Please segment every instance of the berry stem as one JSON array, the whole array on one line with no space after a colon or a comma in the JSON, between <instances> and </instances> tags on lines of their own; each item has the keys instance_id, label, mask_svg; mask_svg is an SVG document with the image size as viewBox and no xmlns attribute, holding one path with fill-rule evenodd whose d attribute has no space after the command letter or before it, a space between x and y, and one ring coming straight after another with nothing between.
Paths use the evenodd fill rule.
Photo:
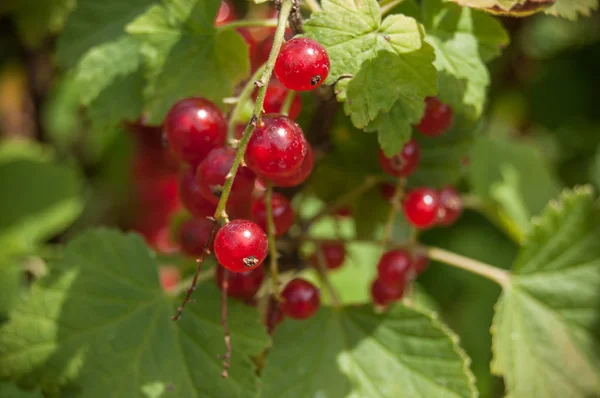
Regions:
<instances>
[{"instance_id":1,"label":"berry stem","mask_svg":"<svg viewBox=\"0 0 600 398\"><path fill-rule=\"evenodd\" d=\"M278 22L274 17L273 19L263 19L245 20L241 20L233 21L223 25L217 27L216 29L219 31L241 28L250 27L248 28L259 27L276 27Z\"/></svg>"},{"instance_id":2,"label":"berry stem","mask_svg":"<svg viewBox=\"0 0 600 398\"><path fill-rule=\"evenodd\" d=\"M403 2L405 1L403 0L391 0L393 1L389 1L382 5L381 6L381 15L384 15L391 11L392 9Z\"/></svg>"},{"instance_id":3,"label":"berry stem","mask_svg":"<svg viewBox=\"0 0 600 398\"><path fill-rule=\"evenodd\" d=\"M296 94L296 92L290 89L286 96L281 108L281 114L288 116L290 110L293 103L294 98Z\"/></svg>"},{"instance_id":4,"label":"berry stem","mask_svg":"<svg viewBox=\"0 0 600 398\"><path fill-rule=\"evenodd\" d=\"M245 129L242 137L239 143L237 153L228 176L225 182L217 208L214 217L218 222L225 214L226 204L238 169L243 160L250 138L262 115L264 101L267 89L275 64L276 59L284 39L286 24L292 8L292 0L283 0L279 14L277 29L275 33L273 45L267 61L261 79L254 83L259 87L257 98L251 119Z\"/></svg>"},{"instance_id":5,"label":"berry stem","mask_svg":"<svg viewBox=\"0 0 600 398\"><path fill-rule=\"evenodd\" d=\"M276 246L275 234L276 230L273 213L272 195L273 191L272 183L268 181L265 197L265 202L267 213L267 233L269 248L270 265L272 286L273 294L278 301L281 301L281 298L278 283L278 254Z\"/></svg>"},{"instance_id":6,"label":"berry stem","mask_svg":"<svg viewBox=\"0 0 600 398\"><path fill-rule=\"evenodd\" d=\"M404 191L406 183L406 178L399 178L396 186L394 194L390 202L391 203L391 207L384 229L383 237L381 242L384 247L389 243L393 229L394 223L397 217L399 210L401 207L401 201L404 195Z\"/></svg>"},{"instance_id":7,"label":"berry stem","mask_svg":"<svg viewBox=\"0 0 600 398\"><path fill-rule=\"evenodd\" d=\"M230 334L228 324L228 299L229 277L229 270L224 270L223 278L221 286L221 321L224 332L224 339L226 351L223 357L223 366L222 377L227 378L230 365L230 361L232 349Z\"/></svg>"},{"instance_id":8,"label":"berry stem","mask_svg":"<svg viewBox=\"0 0 600 398\"><path fill-rule=\"evenodd\" d=\"M231 113L228 125L227 136L227 142L231 142L234 138L236 124L239 120L245 104L251 97L253 91L255 87L255 83L263 74L265 69L265 65L262 65L252 76L248 81L244 87L242 91L238 97L235 105Z\"/></svg>"},{"instance_id":9,"label":"berry stem","mask_svg":"<svg viewBox=\"0 0 600 398\"><path fill-rule=\"evenodd\" d=\"M341 308L341 300L338 294L333 286L330 281L327 274L326 261L322 250L317 250L317 256L318 274L322 284L326 289L330 296L333 307L337 308Z\"/></svg>"},{"instance_id":10,"label":"berry stem","mask_svg":"<svg viewBox=\"0 0 600 398\"><path fill-rule=\"evenodd\" d=\"M468 271L486 278L496 283L505 288L510 284L510 273L507 271L473 259L435 247L424 247L427 256L431 259Z\"/></svg>"}]
</instances>

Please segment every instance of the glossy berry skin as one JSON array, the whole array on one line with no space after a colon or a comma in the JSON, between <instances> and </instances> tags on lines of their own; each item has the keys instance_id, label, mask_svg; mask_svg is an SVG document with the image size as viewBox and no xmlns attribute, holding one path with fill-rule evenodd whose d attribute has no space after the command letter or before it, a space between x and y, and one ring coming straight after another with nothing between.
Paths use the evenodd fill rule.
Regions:
<instances>
[{"instance_id":1,"label":"glossy berry skin","mask_svg":"<svg viewBox=\"0 0 600 398\"><path fill-rule=\"evenodd\" d=\"M377 279L372 282L371 288L371 297L375 305L386 306L390 304L395 301L399 300L402 296L403 292L403 287L390 287L382 283L381 279Z\"/></svg>"},{"instance_id":2,"label":"glossy berry skin","mask_svg":"<svg viewBox=\"0 0 600 398\"><path fill-rule=\"evenodd\" d=\"M210 152L206 158L199 165L196 173L197 183L203 197L214 204L218 203L226 178L230 171L235 157L236 151L230 148L218 148ZM255 180L255 175L248 167L239 167L235 177L228 201L233 202L245 201L249 198L254 188Z\"/></svg>"},{"instance_id":3,"label":"glossy berry skin","mask_svg":"<svg viewBox=\"0 0 600 398\"><path fill-rule=\"evenodd\" d=\"M259 289L265 277L264 267L260 266L247 272L241 273L227 271L224 267L218 266L216 268L216 280L217 286L221 289L225 272L229 272L228 279L228 286L227 295L231 297L242 299L252 299Z\"/></svg>"},{"instance_id":4,"label":"glossy berry skin","mask_svg":"<svg viewBox=\"0 0 600 398\"><path fill-rule=\"evenodd\" d=\"M250 54L251 67L251 71L254 72L262 65L267 62L272 46L273 46L275 29L271 29L271 33L269 34L255 45ZM284 36L286 40L290 40L293 35L291 29L287 28Z\"/></svg>"},{"instance_id":5,"label":"glossy berry skin","mask_svg":"<svg viewBox=\"0 0 600 398\"><path fill-rule=\"evenodd\" d=\"M227 1L222 1L215 20L215 26L220 26L228 23L235 20L236 16L234 7Z\"/></svg>"},{"instance_id":6,"label":"glossy berry skin","mask_svg":"<svg viewBox=\"0 0 600 398\"><path fill-rule=\"evenodd\" d=\"M205 99L192 97L184 99L176 103L169 111L164 122L164 129L169 146L175 155L182 161L195 166L205 158L211 150L224 145L226 137L227 123L225 118L220 109L213 103Z\"/></svg>"},{"instance_id":7,"label":"glossy berry skin","mask_svg":"<svg viewBox=\"0 0 600 398\"><path fill-rule=\"evenodd\" d=\"M407 220L414 226L418 228L427 228L433 226L436 222L440 204L439 196L437 191L427 188L418 188L408 193L404 200L403 205L404 214Z\"/></svg>"},{"instance_id":8,"label":"glossy berry skin","mask_svg":"<svg viewBox=\"0 0 600 398\"><path fill-rule=\"evenodd\" d=\"M304 91L311 90L319 86L325 81L329 74L330 66L330 61L326 50L320 43L308 38L295 38L283 44L275 64L274 72L281 83L288 89L299 91Z\"/></svg>"},{"instance_id":9,"label":"glossy berry skin","mask_svg":"<svg viewBox=\"0 0 600 398\"><path fill-rule=\"evenodd\" d=\"M275 227L275 236L279 237L285 234L293 224L294 220L294 213L289 201L285 196L278 193L273 193L272 198L273 216ZM265 197L254 201L251 211L253 220L264 230L267 231L267 210L265 201Z\"/></svg>"},{"instance_id":10,"label":"glossy berry skin","mask_svg":"<svg viewBox=\"0 0 600 398\"><path fill-rule=\"evenodd\" d=\"M440 135L449 129L452 123L453 117L453 112L450 106L442 103L435 97L429 97L425 99L425 112L423 117L420 122L415 128L425 135L432 137L435 137Z\"/></svg>"},{"instance_id":11,"label":"glossy berry skin","mask_svg":"<svg viewBox=\"0 0 600 398\"><path fill-rule=\"evenodd\" d=\"M280 113L287 96L290 91L283 86L278 80L272 79L267 89L263 107L265 113ZM298 94L294 94L288 116L290 119L295 120L300 114L302 107L302 103L301 98ZM257 92L256 91L253 97L255 101L257 97Z\"/></svg>"},{"instance_id":12,"label":"glossy berry skin","mask_svg":"<svg viewBox=\"0 0 600 398\"><path fill-rule=\"evenodd\" d=\"M268 247L267 237L264 231L255 222L240 219L234 220L224 226L217 232L214 242L214 252L217 259L220 264L231 271L236 272L247 272L259 266L263 262L267 255Z\"/></svg>"},{"instance_id":13,"label":"glossy berry skin","mask_svg":"<svg viewBox=\"0 0 600 398\"><path fill-rule=\"evenodd\" d=\"M182 204L194 217L203 218L213 215L216 209L216 204L204 198L201 192L194 173L194 170L190 168L186 170L181 174L179 182L179 193Z\"/></svg>"},{"instance_id":14,"label":"glossy berry skin","mask_svg":"<svg viewBox=\"0 0 600 398\"><path fill-rule=\"evenodd\" d=\"M440 208L438 214L438 224L444 226L450 226L456 222L462 213L463 209L463 202L457 190L449 186L443 189L439 192L440 202Z\"/></svg>"},{"instance_id":15,"label":"glossy berry skin","mask_svg":"<svg viewBox=\"0 0 600 398\"><path fill-rule=\"evenodd\" d=\"M334 243L323 243L317 247L318 252L313 256L312 261L314 266L317 267L319 266L319 255L322 255L325 262L326 267L331 270L339 268L343 265L346 257L346 250L344 244Z\"/></svg>"},{"instance_id":16,"label":"glossy berry skin","mask_svg":"<svg viewBox=\"0 0 600 398\"><path fill-rule=\"evenodd\" d=\"M410 254L407 251L400 249L389 251L383 254L379 261L377 266L378 278L383 285L390 288L397 289L404 286L412 271L412 259Z\"/></svg>"},{"instance_id":17,"label":"glossy berry skin","mask_svg":"<svg viewBox=\"0 0 600 398\"><path fill-rule=\"evenodd\" d=\"M210 234L213 227L213 222L205 218L189 219L182 223L178 232L178 238L180 245L182 251L190 256L198 257L202 254L210 237Z\"/></svg>"},{"instance_id":18,"label":"glossy berry skin","mask_svg":"<svg viewBox=\"0 0 600 398\"><path fill-rule=\"evenodd\" d=\"M311 146L307 142L307 152L304 160L299 169L291 175L279 178L272 178L271 181L276 185L280 187L293 187L301 184L307 180L311 173L314 166L314 157L313 152Z\"/></svg>"},{"instance_id":19,"label":"glossy berry skin","mask_svg":"<svg viewBox=\"0 0 600 398\"><path fill-rule=\"evenodd\" d=\"M320 305L320 291L311 283L301 278L297 278L290 281L281 292L282 300L281 306L283 313L291 318L300 320L309 318L316 313Z\"/></svg>"},{"instance_id":20,"label":"glossy berry skin","mask_svg":"<svg viewBox=\"0 0 600 398\"><path fill-rule=\"evenodd\" d=\"M423 253L415 252L417 253L413 253L413 267L414 271L418 274L420 274L426 270L429 265L429 258Z\"/></svg>"},{"instance_id":21,"label":"glossy berry skin","mask_svg":"<svg viewBox=\"0 0 600 398\"><path fill-rule=\"evenodd\" d=\"M388 174L397 177L406 177L412 174L416 170L419 163L421 154L419 145L414 139L410 139L404 146L401 152L395 155L390 158L386 157L382 150L379 151L379 161L381 168Z\"/></svg>"},{"instance_id":22,"label":"glossy berry skin","mask_svg":"<svg viewBox=\"0 0 600 398\"><path fill-rule=\"evenodd\" d=\"M260 125L256 128L249 141L245 155L245 161L249 168L258 175L267 179L287 177L296 172L302 164L306 156L308 144L300 127L294 121L283 115L269 114L264 116Z\"/></svg>"}]
</instances>

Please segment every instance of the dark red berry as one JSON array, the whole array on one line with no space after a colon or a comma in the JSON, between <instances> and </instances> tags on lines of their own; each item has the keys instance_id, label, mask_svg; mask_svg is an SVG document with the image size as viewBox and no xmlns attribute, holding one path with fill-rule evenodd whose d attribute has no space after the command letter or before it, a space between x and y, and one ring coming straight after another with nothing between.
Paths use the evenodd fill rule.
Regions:
<instances>
[{"instance_id":1,"label":"dark red berry","mask_svg":"<svg viewBox=\"0 0 600 398\"><path fill-rule=\"evenodd\" d=\"M420 274L426 270L426 269L429 265L429 259L425 253L422 253L418 251L414 253L413 254L413 269L415 270L416 274Z\"/></svg>"},{"instance_id":2,"label":"dark red berry","mask_svg":"<svg viewBox=\"0 0 600 398\"><path fill-rule=\"evenodd\" d=\"M278 80L272 79L267 89L263 107L265 113L280 113L287 96L290 91L283 86ZM298 117L301 111L302 105L301 97L297 94L294 94L288 117L294 120ZM254 98L256 101L257 95L255 91Z\"/></svg>"},{"instance_id":3,"label":"dark red berry","mask_svg":"<svg viewBox=\"0 0 600 398\"><path fill-rule=\"evenodd\" d=\"M279 178L275 178L271 179L274 184L281 187L293 187L301 184L307 180L311 173L314 165L314 159L313 152L311 146L307 142L307 152L304 160L300 167L296 172L289 176Z\"/></svg>"},{"instance_id":4,"label":"dark red berry","mask_svg":"<svg viewBox=\"0 0 600 398\"><path fill-rule=\"evenodd\" d=\"M391 287L384 285L380 279L373 280L371 287L371 295L373 302L377 305L382 306L386 306L393 302L398 300L402 297L403 291L403 287Z\"/></svg>"},{"instance_id":5,"label":"dark red berry","mask_svg":"<svg viewBox=\"0 0 600 398\"><path fill-rule=\"evenodd\" d=\"M350 207L346 206L347 207L342 207L335 210L334 213L335 216L342 217L342 218L349 217L352 215L352 210Z\"/></svg>"},{"instance_id":6,"label":"dark red berry","mask_svg":"<svg viewBox=\"0 0 600 398\"><path fill-rule=\"evenodd\" d=\"M205 218L189 219L182 223L179 229L178 237L182 251L191 256L199 256L203 253L213 227L213 222Z\"/></svg>"},{"instance_id":7,"label":"dark red berry","mask_svg":"<svg viewBox=\"0 0 600 398\"><path fill-rule=\"evenodd\" d=\"M143 146L139 146L136 150L133 159L133 177L136 179L152 179L158 177L171 175L179 170L179 162L167 148L156 148Z\"/></svg>"},{"instance_id":8,"label":"dark red berry","mask_svg":"<svg viewBox=\"0 0 600 398\"><path fill-rule=\"evenodd\" d=\"M281 292L282 300L281 307L284 314L294 319L307 319L314 315L320 306L320 291L311 283L301 278L297 278L290 281Z\"/></svg>"},{"instance_id":9,"label":"dark red berry","mask_svg":"<svg viewBox=\"0 0 600 398\"><path fill-rule=\"evenodd\" d=\"M228 279L228 287L227 294L232 297L242 299L251 299L259 289L264 279L265 273L262 265L247 272L241 273L228 271L224 267L218 266L216 268L216 282L218 287L221 288L225 272L229 272Z\"/></svg>"},{"instance_id":10,"label":"dark red berry","mask_svg":"<svg viewBox=\"0 0 600 398\"><path fill-rule=\"evenodd\" d=\"M463 209L463 203L460 195L453 187L447 186L439 192L440 204L438 215L438 224L445 226L449 226L455 223L462 213Z\"/></svg>"},{"instance_id":11,"label":"dark red berry","mask_svg":"<svg viewBox=\"0 0 600 398\"><path fill-rule=\"evenodd\" d=\"M214 242L214 249L215 255L219 263L231 271L236 272L247 272L252 269L257 267L263 262L266 257L268 249L267 237L264 231L253 221L241 220L234 220L222 227L217 233Z\"/></svg>"},{"instance_id":12,"label":"dark red berry","mask_svg":"<svg viewBox=\"0 0 600 398\"><path fill-rule=\"evenodd\" d=\"M196 173L197 183L202 194L206 199L213 203L218 203L220 197L227 177L231 169L237 151L230 148L217 148L210 152L206 158L199 165ZM243 166L238 168L228 200L230 202L247 200L250 196L254 188L255 180L255 174L248 168Z\"/></svg>"},{"instance_id":13,"label":"dark red berry","mask_svg":"<svg viewBox=\"0 0 600 398\"><path fill-rule=\"evenodd\" d=\"M320 43L308 38L295 38L283 44L277 58L274 71L280 82L287 88L292 90L301 91L311 90L317 87L323 83L329 75L330 65L329 57L326 50Z\"/></svg>"},{"instance_id":14,"label":"dark red berry","mask_svg":"<svg viewBox=\"0 0 600 398\"><path fill-rule=\"evenodd\" d=\"M220 26L235 20L236 16L234 7L227 1L222 1L215 20L215 26Z\"/></svg>"},{"instance_id":15,"label":"dark red berry","mask_svg":"<svg viewBox=\"0 0 600 398\"><path fill-rule=\"evenodd\" d=\"M266 63L270 54L273 45L274 39L274 35L275 29L271 29L271 33L270 33L262 40L255 45L251 53L250 62L251 60L251 69L253 73L262 65ZM288 28L285 32L285 38L286 40L290 39L293 35L292 31Z\"/></svg>"},{"instance_id":16,"label":"dark red berry","mask_svg":"<svg viewBox=\"0 0 600 398\"><path fill-rule=\"evenodd\" d=\"M378 278L382 284L388 287L396 289L400 286L404 286L412 270L412 259L410 255L407 251L400 249L389 251L383 254L379 261L377 266Z\"/></svg>"},{"instance_id":17,"label":"dark red berry","mask_svg":"<svg viewBox=\"0 0 600 398\"><path fill-rule=\"evenodd\" d=\"M407 177L415 171L420 161L420 148L417 142L413 139L410 139L404 146L401 152L395 155L390 158L386 157L382 150L379 151L379 162L381 167L387 174L398 177Z\"/></svg>"},{"instance_id":18,"label":"dark red berry","mask_svg":"<svg viewBox=\"0 0 600 398\"><path fill-rule=\"evenodd\" d=\"M327 268L330 269L336 269L342 266L345 260L346 256L346 250L344 245L340 243L321 243L317 248L317 252L312 258L313 265L317 267L319 266L319 256L323 255L323 259Z\"/></svg>"},{"instance_id":19,"label":"dark red berry","mask_svg":"<svg viewBox=\"0 0 600 398\"><path fill-rule=\"evenodd\" d=\"M212 149L223 146L226 138L227 122L221 111L214 103L202 98L187 98L176 103L170 110L165 119L164 128L169 147L179 159L194 166L203 160Z\"/></svg>"},{"instance_id":20,"label":"dark red berry","mask_svg":"<svg viewBox=\"0 0 600 398\"><path fill-rule=\"evenodd\" d=\"M274 330L284 319L284 314L278 301L274 297L270 297L269 300L267 310L266 323L267 331L271 334Z\"/></svg>"},{"instance_id":21,"label":"dark red berry","mask_svg":"<svg viewBox=\"0 0 600 398\"><path fill-rule=\"evenodd\" d=\"M429 97L425 99L425 112L420 122L416 127L421 133L428 136L435 137L440 135L450 128L453 118L453 112L450 106L442 103L435 97Z\"/></svg>"},{"instance_id":22,"label":"dark red berry","mask_svg":"<svg viewBox=\"0 0 600 398\"><path fill-rule=\"evenodd\" d=\"M391 183L385 182L380 184L379 185L379 191L381 195L385 200L390 201L394 196L396 192L396 185Z\"/></svg>"},{"instance_id":23,"label":"dark red berry","mask_svg":"<svg viewBox=\"0 0 600 398\"><path fill-rule=\"evenodd\" d=\"M436 222L439 209L440 202L438 193L434 190L427 188L417 188L408 193L404 200L403 206L406 219L413 225L419 228L425 228L433 226Z\"/></svg>"},{"instance_id":24,"label":"dark red berry","mask_svg":"<svg viewBox=\"0 0 600 398\"><path fill-rule=\"evenodd\" d=\"M181 175L179 183L179 194L183 205L194 217L203 218L214 215L216 208L216 204L209 201L203 196L197 183L197 179L192 169L187 169Z\"/></svg>"},{"instance_id":25,"label":"dark red berry","mask_svg":"<svg viewBox=\"0 0 600 398\"><path fill-rule=\"evenodd\" d=\"M289 201L286 197L278 193L273 193L272 198L273 216L275 227L275 236L281 236L288 232L294 221L294 214ZM266 199L262 198L253 203L251 211L252 217L257 224L266 231L267 229L267 210L265 200Z\"/></svg>"},{"instance_id":26,"label":"dark red berry","mask_svg":"<svg viewBox=\"0 0 600 398\"><path fill-rule=\"evenodd\" d=\"M283 178L291 175L299 169L305 159L308 145L301 129L294 121L282 115L270 114L264 116L260 125L256 128L249 141L245 155L245 159L247 166L258 175L268 179L273 178Z\"/></svg>"}]
</instances>

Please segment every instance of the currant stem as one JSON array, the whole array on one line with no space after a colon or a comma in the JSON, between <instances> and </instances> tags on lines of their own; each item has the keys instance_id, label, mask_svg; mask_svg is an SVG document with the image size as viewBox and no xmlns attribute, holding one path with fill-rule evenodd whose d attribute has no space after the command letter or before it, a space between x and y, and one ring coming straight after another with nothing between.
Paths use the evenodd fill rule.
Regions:
<instances>
[{"instance_id":1,"label":"currant stem","mask_svg":"<svg viewBox=\"0 0 600 398\"><path fill-rule=\"evenodd\" d=\"M265 69L265 65L262 65L252 76L248 81L240 94L237 98L237 101L231 113L230 118L228 123L227 138L227 142L231 142L232 139L234 139L236 124L239 120L243 109L246 102L250 99L253 92L255 88L255 83L263 74Z\"/></svg>"},{"instance_id":2,"label":"currant stem","mask_svg":"<svg viewBox=\"0 0 600 398\"><path fill-rule=\"evenodd\" d=\"M271 182L268 182L265 197L265 201L267 213L267 233L269 248L270 265L272 286L273 295L275 296L276 300L281 301L281 298L278 283L279 274L278 271L278 256L275 235L276 230L273 213L272 198L273 189Z\"/></svg>"},{"instance_id":3,"label":"currant stem","mask_svg":"<svg viewBox=\"0 0 600 398\"><path fill-rule=\"evenodd\" d=\"M382 244L383 246L387 245L390 240L394 224L401 206L401 201L404 195L404 190L406 183L406 178L399 178L396 186L394 194L390 202L391 204L391 208L384 228L384 232L382 240Z\"/></svg>"},{"instance_id":4,"label":"currant stem","mask_svg":"<svg viewBox=\"0 0 600 398\"><path fill-rule=\"evenodd\" d=\"M322 250L317 250L317 256L318 274L322 284L327 290L331 298L331 302L335 308L341 308L341 300L335 289L331 283L329 279L327 274L326 261Z\"/></svg>"},{"instance_id":5,"label":"currant stem","mask_svg":"<svg viewBox=\"0 0 600 398\"><path fill-rule=\"evenodd\" d=\"M267 61L265 65L265 69L260 80L255 83L259 87L258 94L253 113L250 121L246 127L239 143L238 149L228 177L225 182L221 196L215 212L214 218L218 221L222 218L226 208L227 200L231 191L234 179L238 169L243 160L250 138L255 128L261 119L266 92L275 64L276 59L284 39L286 24L292 8L292 0L283 0L279 15L277 28L275 33L273 45Z\"/></svg>"},{"instance_id":6,"label":"currant stem","mask_svg":"<svg viewBox=\"0 0 600 398\"><path fill-rule=\"evenodd\" d=\"M507 271L473 259L435 247L424 247L427 256L431 259L468 271L486 278L498 284L504 288L508 286L510 282L510 273Z\"/></svg>"},{"instance_id":7,"label":"currant stem","mask_svg":"<svg viewBox=\"0 0 600 398\"><path fill-rule=\"evenodd\" d=\"M191 284L193 279L193 276L181 281L170 290L168 292L169 295L176 297L185 292ZM211 269L200 272L197 278L197 283L201 283L214 277L214 269Z\"/></svg>"},{"instance_id":8,"label":"currant stem","mask_svg":"<svg viewBox=\"0 0 600 398\"><path fill-rule=\"evenodd\" d=\"M292 90L290 90L287 94L285 99L282 105L281 112L282 115L288 116L295 96L296 92Z\"/></svg>"},{"instance_id":9,"label":"currant stem","mask_svg":"<svg viewBox=\"0 0 600 398\"><path fill-rule=\"evenodd\" d=\"M274 19L265 19L247 20L243 20L233 21L226 24L220 26L216 28L219 31L246 27L250 28L257 27L255 28L262 27L277 27L278 19L272 18Z\"/></svg>"},{"instance_id":10,"label":"currant stem","mask_svg":"<svg viewBox=\"0 0 600 398\"><path fill-rule=\"evenodd\" d=\"M381 15L384 15L391 11L393 8L400 4L404 2L404 0L392 0L383 5L381 5Z\"/></svg>"}]
</instances>

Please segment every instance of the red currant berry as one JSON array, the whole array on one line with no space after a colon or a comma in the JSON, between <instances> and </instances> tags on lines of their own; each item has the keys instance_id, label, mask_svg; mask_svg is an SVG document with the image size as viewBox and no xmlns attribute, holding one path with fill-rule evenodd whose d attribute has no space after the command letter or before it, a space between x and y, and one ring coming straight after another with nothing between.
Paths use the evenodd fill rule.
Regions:
<instances>
[{"instance_id":1,"label":"red currant berry","mask_svg":"<svg viewBox=\"0 0 600 398\"><path fill-rule=\"evenodd\" d=\"M205 218L200 218L196 219L191 219L184 222L179 229L178 237L182 251L188 255L196 257L202 255L213 227L213 222Z\"/></svg>"},{"instance_id":2,"label":"red currant berry","mask_svg":"<svg viewBox=\"0 0 600 398\"><path fill-rule=\"evenodd\" d=\"M160 150L164 149L163 134L163 126L156 126L148 125L144 116L134 122L125 122L123 127L135 135L137 145L140 147L149 148Z\"/></svg>"},{"instance_id":3,"label":"red currant berry","mask_svg":"<svg viewBox=\"0 0 600 398\"><path fill-rule=\"evenodd\" d=\"M210 152L208 156L202 161L198 167L196 175L198 185L201 193L206 199L215 204L218 203L226 178L230 171L236 154L235 150L228 148L217 148ZM238 168L229 197L229 202L234 202L247 200L250 196L254 188L255 180L255 174L248 168L243 166Z\"/></svg>"},{"instance_id":4,"label":"red currant berry","mask_svg":"<svg viewBox=\"0 0 600 398\"><path fill-rule=\"evenodd\" d=\"M273 45L274 39L274 29L271 29L271 33L269 34L254 47L250 57L251 65L251 69L253 73L262 65L266 63L270 54ZM288 40L294 35L290 29L286 29L285 34L285 39Z\"/></svg>"},{"instance_id":5,"label":"red currant berry","mask_svg":"<svg viewBox=\"0 0 600 398\"><path fill-rule=\"evenodd\" d=\"M222 1L215 20L215 26L220 26L228 23L235 20L236 16L234 7L227 1Z\"/></svg>"},{"instance_id":6,"label":"red currant berry","mask_svg":"<svg viewBox=\"0 0 600 398\"><path fill-rule=\"evenodd\" d=\"M400 286L404 286L412 269L412 259L409 253L401 249L385 252L380 259L377 266L378 278L382 284L388 287L397 289Z\"/></svg>"},{"instance_id":7,"label":"red currant berry","mask_svg":"<svg viewBox=\"0 0 600 398\"><path fill-rule=\"evenodd\" d=\"M314 159L313 152L311 146L307 142L307 152L304 160L300 167L296 172L289 176L278 178L273 178L271 181L276 185L282 187L293 187L301 184L307 180L311 173L314 165Z\"/></svg>"},{"instance_id":8,"label":"red currant berry","mask_svg":"<svg viewBox=\"0 0 600 398\"><path fill-rule=\"evenodd\" d=\"M392 200L396 192L396 185L391 183L386 182L379 184L379 191L382 197L383 198L388 201Z\"/></svg>"},{"instance_id":9,"label":"red currant berry","mask_svg":"<svg viewBox=\"0 0 600 398\"><path fill-rule=\"evenodd\" d=\"M289 201L286 197L278 193L273 193L272 198L273 216L275 227L275 236L283 236L289 229L294 221L294 214ZM251 213L254 220L263 230L267 231L267 210L265 200L266 199L262 198L253 202Z\"/></svg>"},{"instance_id":10,"label":"red currant berry","mask_svg":"<svg viewBox=\"0 0 600 398\"><path fill-rule=\"evenodd\" d=\"M385 172L390 175L400 177L407 177L415 171L420 161L420 148L417 142L413 139L410 139L404 146L401 152L395 155L390 158L386 157L382 150L379 151L379 161L380 165Z\"/></svg>"},{"instance_id":11,"label":"red currant berry","mask_svg":"<svg viewBox=\"0 0 600 398\"><path fill-rule=\"evenodd\" d=\"M212 149L223 146L226 138L227 122L221 111L214 103L202 98L187 98L176 103L170 110L165 119L164 128L169 147L179 159L192 165L196 165L204 159Z\"/></svg>"},{"instance_id":12,"label":"red currant berry","mask_svg":"<svg viewBox=\"0 0 600 398\"><path fill-rule=\"evenodd\" d=\"M176 212L180 207L180 201L178 191L178 182L177 175L170 175L159 178L146 179L138 181L138 197L137 210L146 221L150 221L157 225L162 225L167 223L172 214Z\"/></svg>"},{"instance_id":13,"label":"red currant berry","mask_svg":"<svg viewBox=\"0 0 600 398\"><path fill-rule=\"evenodd\" d=\"M164 267L159 267L159 278L161 286L165 291L171 291L179 282L181 278L181 273L177 267L169 266Z\"/></svg>"},{"instance_id":14,"label":"red currant berry","mask_svg":"<svg viewBox=\"0 0 600 398\"><path fill-rule=\"evenodd\" d=\"M277 325L279 325L284 319L284 314L278 301L274 297L270 297L269 300L267 309L266 324L267 330L270 335L273 332Z\"/></svg>"},{"instance_id":15,"label":"red currant berry","mask_svg":"<svg viewBox=\"0 0 600 398\"><path fill-rule=\"evenodd\" d=\"M264 279L265 273L262 265L247 272L241 273L227 271L224 267L218 266L216 268L216 282L218 287L221 288L225 272L229 272L228 279L228 289L227 294L232 297L242 299L252 299L259 289Z\"/></svg>"},{"instance_id":16,"label":"red currant berry","mask_svg":"<svg viewBox=\"0 0 600 398\"><path fill-rule=\"evenodd\" d=\"M252 269L258 267L266 258L268 247L267 237L264 231L255 223L248 220L243 220L234 220L222 227L217 233L214 242L214 249L215 255L219 263L231 271L236 272L247 272Z\"/></svg>"},{"instance_id":17,"label":"red currant berry","mask_svg":"<svg viewBox=\"0 0 600 398\"><path fill-rule=\"evenodd\" d=\"M386 285L384 285L380 279L376 279L371 286L371 295L373 302L377 305L382 306L386 306L391 303L398 300L402 297L403 291L403 287L389 287Z\"/></svg>"},{"instance_id":18,"label":"red currant berry","mask_svg":"<svg viewBox=\"0 0 600 398\"><path fill-rule=\"evenodd\" d=\"M299 91L305 91L314 89L323 83L329 75L330 64L329 57L325 49L320 43L308 38L295 38L283 44L277 58L274 70L277 77L284 86L289 89Z\"/></svg>"},{"instance_id":19,"label":"red currant berry","mask_svg":"<svg viewBox=\"0 0 600 398\"><path fill-rule=\"evenodd\" d=\"M333 270L341 267L345 261L346 255L346 250L344 245L339 243L322 243L317 248L317 252L312 258L313 265L318 268L319 264L319 256L322 255L325 262L326 267Z\"/></svg>"},{"instance_id":20,"label":"red currant berry","mask_svg":"<svg viewBox=\"0 0 600 398\"><path fill-rule=\"evenodd\" d=\"M426 270L429 265L429 259L425 253L417 252L413 254L413 268L417 274L420 274Z\"/></svg>"},{"instance_id":21,"label":"red currant berry","mask_svg":"<svg viewBox=\"0 0 600 398\"><path fill-rule=\"evenodd\" d=\"M290 176L300 168L306 156L308 144L300 127L292 120L282 115L269 114L264 116L261 124L256 128L249 141L245 155L245 159L247 166L258 175L267 178L280 178Z\"/></svg>"},{"instance_id":22,"label":"red currant berry","mask_svg":"<svg viewBox=\"0 0 600 398\"><path fill-rule=\"evenodd\" d=\"M164 148L159 149L145 146L139 146L136 151L133 158L133 177L136 179L152 179L158 177L171 175L179 170L179 163L170 152Z\"/></svg>"},{"instance_id":23,"label":"red currant berry","mask_svg":"<svg viewBox=\"0 0 600 398\"><path fill-rule=\"evenodd\" d=\"M352 210L350 207L346 206L347 207L342 207L335 210L334 213L335 216L343 218L352 216Z\"/></svg>"},{"instance_id":24,"label":"red currant berry","mask_svg":"<svg viewBox=\"0 0 600 398\"><path fill-rule=\"evenodd\" d=\"M436 223L440 202L438 193L434 190L427 188L418 188L408 193L404 200L403 206L406 219L414 226L420 228L427 228L432 226Z\"/></svg>"},{"instance_id":25,"label":"red currant berry","mask_svg":"<svg viewBox=\"0 0 600 398\"><path fill-rule=\"evenodd\" d=\"M212 216L216 209L216 204L209 201L202 195L192 168L183 172L180 178L179 185L179 194L183 205L194 217L201 218Z\"/></svg>"},{"instance_id":26,"label":"red currant berry","mask_svg":"<svg viewBox=\"0 0 600 398\"><path fill-rule=\"evenodd\" d=\"M425 135L433 137L439 136L447 130L452 123L453 117L453 112L450 106L442 103L435 97L429 97L425 99L425 112L420 122L415 128Z\"/></svg>"},{"instance_id":27,"label":"red currant berry","mask_svg":"<svg viewBox=\"0 0 600 398\"><path fill-rule=\"evenodd\" d=\"M289 92L278 80L272 79L267 89L263 107L265 113L280 113L283 105ZM299 115L301 111L302 105L301 97L297 94L294 95L288 116L290 119L295 120ZM255 101L257 97L257 92L256 91L253 97Z\"/></svg>"},{"instance_id":28,"label":"red currant berry","mask_svg":"<svg viewBox=\"0 0 600 398\"><path fill-rule=\"evenodd\" d=\"M320 306L320 291L311 283L301 278L297 278L290 281L281 292L283 303L281 303L281 307L284 314L294 319L307 319L314 315Z\"/></svg>"},{"instance_id":29,"label":"red currant berry","mask_svg":"<svg viewBox=\"0 0 600 398\"><path fill-rule=\"evenodd\" d=\"M452 187L448 186L439 192L440 204L440 208L438 214L438 224L445 226L449 226L455 223L462 213L463 207L463 203L459 193Z\"/></svg>"}]
</instances>

